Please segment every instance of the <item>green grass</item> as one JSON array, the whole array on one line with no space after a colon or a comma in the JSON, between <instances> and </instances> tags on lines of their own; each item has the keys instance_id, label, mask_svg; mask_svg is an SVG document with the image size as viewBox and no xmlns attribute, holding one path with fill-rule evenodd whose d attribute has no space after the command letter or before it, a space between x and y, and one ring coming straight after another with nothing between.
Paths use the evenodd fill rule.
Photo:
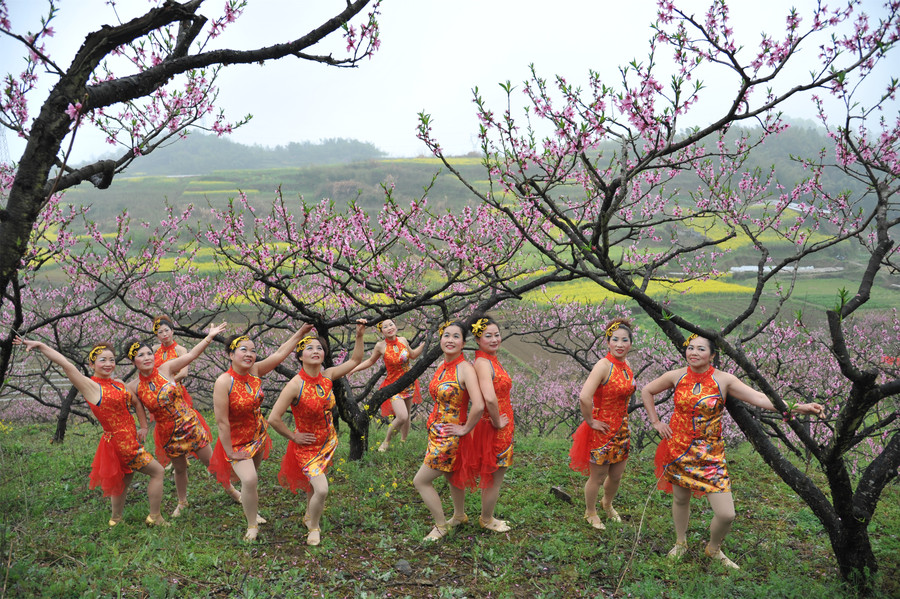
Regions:
<instances>
[{"instance_id":1,"label":"green grass","mask_svg":"<svg viewBox=\"0 0 900 599\"><path fill-rule=\"evenodd\" d=\"M273 454L260 469L261 513L268 518L255 545L240 542L245 525L240 507L232 503L196 461L190 462L189 509L173 527L146 529L146 478L136 473L122 525L108 530L109 502L87 486L87 476L100 431L92 425L72 423L64 445L50 446L51 425L15 425L0 431L0 564L0 578L6 596L241 597L387 597L587 597L610 596L618 586L622 597L834 597L848 595L838 577L825 533L811 512L746 445L728 449L738 517L724 548L744 569L730 573L701 556L711 515L706 501L694 501L687 557L676 567L664 557L673 542L669 497L654 490L653 447L631 457L616 504L625 522L598 533L583 523L581 491L585 478L567 469L568 440L560 438L517 437L515 465L509 470L496 514L514 526L509 534L497 535L466 524L438 543L426 546L420 541L430 528L430 518L411 482L425 450L420 419L406 444L396 443L386 455L371 451L360 462L346 462L347 444L344 434L329 478L330 491L322 524L323 544L316 549L305 546L301 499L280 488L275 480L286 442L276 435ZM879 580L879 596L895 596L900 589L889 573L898 571L897 531L900 524L900 491L895 485L885 491L870 530L883 577ZM167 475L163 511L169 514L175 505L172 477ZM477 522L478 496L467 494L467 514ZM562 502L549 492L556 485L570 493L574 503ZM435 484L449 513L450 504L445 482ZM399 560L408 561L413 573L404 576L394 568ZM382 427L373 431L373 447L385 435Z\"/></svg>"}]
</instances>

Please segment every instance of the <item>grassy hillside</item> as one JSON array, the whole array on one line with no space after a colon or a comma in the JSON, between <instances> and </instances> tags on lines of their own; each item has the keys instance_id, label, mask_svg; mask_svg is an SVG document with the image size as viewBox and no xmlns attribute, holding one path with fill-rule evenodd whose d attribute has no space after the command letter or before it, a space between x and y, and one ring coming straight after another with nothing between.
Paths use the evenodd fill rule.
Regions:
<instances>
[{"instance_id":1,"label":"grassy hillside","mask_svg":"<svg viewBox=\"0 0 900 599\"><path fill-rule=\"evenodd\" d=\"M584 478L567 468L568 439L518 436L515 463L509 472L496 514L512 524L512 532L497 535L469 523L434 545L420 542L430 528L428 513L410 482L424 455L424 436L419 418L408 442L383 455L372 451L360 462L346 463L346 437L338 448L322 525L323 543L318 549L305 546L301 500L277 486L276 475L286 443L276 435L272 457L262 465L260 480L261 512L268 520L254 546L239 541L244 529L243 512L193 460L190 467L189 510L172 527L150 530L142 524L147 511L146 477L136 474L122 525L108 529L109 501L87 488L87 475L101 430L88 424L73 424L64 446L49 446L50 425L4 425L0 431L0 565L1 596L12 597L559 597L610 597L617 588L620 596L686 598L851 597L839 580L826 536L814 516L746 444L728 449L738 519L723 548L743 569L732 573L702 556L711 514L706 502L695 500L688 537L690 553L676 566L664 556L674 542L669 497L654 490L653 446L631 457L616 504L625 521L599 533L582 520ZM896 597L900 590L895 574L900 566L900 488L894 484L884 494L869 530L881 568L877 597ZM164 514L176 506L171 476L165 481ZM467 514L477 522L478 496L467 495ZM550 492L555 485L571 495L573 503L562 501ZM449 511L449 496L444 482L436 484ZM374 433L373 447L384 436L383 428Z\"/></svg>"}]
</instances>

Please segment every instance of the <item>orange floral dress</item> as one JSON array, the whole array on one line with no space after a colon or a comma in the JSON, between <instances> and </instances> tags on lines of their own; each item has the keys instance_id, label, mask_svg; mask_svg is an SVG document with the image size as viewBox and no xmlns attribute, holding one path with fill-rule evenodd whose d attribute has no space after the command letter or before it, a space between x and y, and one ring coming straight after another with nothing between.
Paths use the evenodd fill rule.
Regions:
<instances>
[{"instance_id":1,"label":"orange floral dress","mask_svg":"<svg viewBox=\"0 0 900 599\"><path fill-rule=\"evenodd\" d=\"M260 409L263 396L261 378L252 374L240 375L230 368L226 373L233 379L229 395L229 420L231 436L232 452L247 451L251 458L261 451L264 460L268 457L272 442L267 432L268 424ZM225 488L229 482L238 482L238 478L234 472L231 464L234 460L226 456L221 440L218 438L210 462L209 469Z\"/></svg>"},{"instance_id":2,"label":"orange floral dress","mask_svg":"<svg viewBox=\"0 0 900 599\"><path fill-rule=\"evenodd\" d=\"M725 402L715 377L715 369L711 366L706 372L698 374L689 369L674 387L674 411L669 423L673 435L659 444L655 458L656 470L659 488L671 493L673 484L692 490L695 496L701 496L707 493L731 492L731 485L724 454L724 442L722 438L722 419L725 407Z\"/></svg>"},{"instance_id":3,"label":"orange floral dress","mask_svg":"<svg viewBox=\"0 0 900 599\"><path fill-rule=\"evenodd\" d=\"M122 382L107 378L90 377L101 387L101 396L98 405L89 404L90 409L101 425L104 431L95 454L89 479L89 488L101 486L104 496L118 496L124 492L124 476L147 465L153 461L153 456L145 450L137 438L137 429L132 415L129 409L131 394Z\"/></svg>"},{"instance_id":4,"label":"orange floral dress","mask_svg":"<svg viewBox=\"0 0 900 599\"><path fill-rule=\"evenodd\" d=\"M298 432L313 433L316 437L315 442L305 445L299 445L290 440L284 456L278 478L280 484L296 494L298 487L306 492L311 491L310 478L325 473L331 464L338 444L338 438L334 425L332 411L335 405L332 380L323 376L311 377L302 368L298 375L301 380L301 392L290 406L295 420L295 427Z\"/></svg>"},{"instance_id":5,"label":"orange floral dress","mask_svg":"<svg viewBox=\"0 0 900 599\"><path fill-rule=\"evenodd\" d=\"M630 440L627 413L629 401L635 389L633 372L626 362L617 359L608 353L606 358L611 364L610 377L594 391L592 416L594 420L601 421L609 425L609 431L602 433L594 429L586 422L582 422L573 435L573 443L570 453L570 469L589 475L589 464L603 465L617 463L627 460L630 449Z\"/></svg>"},{"instance_id":6,"label":"orange floral dress","mask_svg":"<svg viewBox=\"0 0 900 599\"><path fill-rule=\"evenodd\" d=\"M392 340L385 339L386 346L383 358L386 370L386 376L379 388L384 388L397 380L410 369L410 348L396 338ZM420 404L422 401L418 379L413 384L383 402L381 408L382 417L388 417L394 415L391 402L395 400L405 401L411 399L413 404Z\"/></svg>"},{"instance_id":7,"label":"orange floral dress","mask_svg":"<svg viewBox=\"0 0 900 599\"><path fill-rule=\"evenodd\" d=\"M157 368L164 363L178 357L177 352L177 344L173 343L172 345L166 346L160 346L154 353L154 364ZM189 407L193 407L193 401L191 396L183 384L179 382L180 383L176 383L181 389L182 397ZM210 430L204 419L203 423L205 427ZM203 420L202 416L199 417Z\"/></svg>"},{"instance_id":8,"label":"orange floral dress","mask_svg":"<svg viewBox=\"0 0 900 599\"><path fill-rule=\"evenodd\" d=\"M465 424L469 402L469 394L462 387L458 379L457 368L466 358L461 354L450 363L444 362L438 367L429 385L429 391L434 401L434 406L426 424L428 435L428 441L424 464L430 468L444 472L452 472L456 469L462 437L442 434L442 427L447 424Z\"/></svg>"},{"instance_id":9,"label":"orange floral dress","mask_svg":"<svg viewBox=\"0 0 900 599\"><path fill-rule=\"evenodd\" d=\"M156 424L154 429L155 451L157 460L163 465L169 464L170 458L179 457L203 448L211 443L211 435L196 411L185 402L182 396L183 387L163 377L159 372L158 368L154 368L150 376L139 375L137 394L143 404L155 418Z\"/></svg>"},{"instance_id":10,"label":"orange floral dress","mask_svg":"<svg viewBox=\"0 0 900 599\"><path fill-rule=\"evenodd\" d=\"M478 486L484 489L493 485L493 473L499 468L512 466L513 448L514 418L510 397L512 386L512 379L499 362L496 356L477 350L475 354L475 359L484 358L490 362L492 370L494 391L497 398L500 415L506 415L509 421L503 429L496 429L491 421L490 414L486 408L472 432L474 452L478 462L475 473L454 473L454 483L469 480L469 486L474 486L474 480L479 481Z\"/></svg>"}]
</instances>

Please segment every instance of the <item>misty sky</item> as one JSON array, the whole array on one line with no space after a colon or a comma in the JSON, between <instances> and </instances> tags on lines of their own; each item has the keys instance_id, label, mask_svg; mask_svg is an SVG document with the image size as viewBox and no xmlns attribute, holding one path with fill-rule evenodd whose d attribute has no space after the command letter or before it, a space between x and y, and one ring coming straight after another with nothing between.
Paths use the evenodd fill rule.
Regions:
<instances>
[{"instance_id":1,"label":"misty sky","mask_svg":"<svg viewBox=\"0 0 900 599\"><path fill-rule=\"evenodd\" d=\"M477 149L477 125L471 91L477 85L498 113L506 107L498 83L509 79L520 88L532 62L542 76L564 75L571 83L584 83L589 69L597 70L615 84L618 66L636 58L645 59L656 2L649 0L627 2L547 0L385 0L381 11L382 49L370 60L365 61L356 69L337 69L291 59L250 66L232 66L221 80L220 104L233 119L250 112L254 120L230 137L237 142L269 146L339 137L369 141L392 156L415 156L425 154L424 145L415 138L418 111L424 110L435 118L434 130L448 154L462 154ZM241 19L219 39L230 47L242 49L284 41L308 31L340 8L344 0L252 0ZM115 22L115 16L104 0L62 0L54 26L57 34L47 43L53 59L66 66L86 34L101 24ZM782 0L736 1L732 22L749 49L763 29L779 35L783 30L787 3ZM39 0L9 0L13 29L35 30L44 4ZM3 37L0 41L0 65L4 73L21 70L21 51ZM79 131L80 150L74 159L88 159L109 148L99 136L91 138ZM725 86L716 81L710 83L707 115L715 113L715 99ZM791 103L786 110L793 116L811 117L808 101ZM24 144L6 133L12 159L19 158ZM342 41L337 38L321 52L342 53ZM128 0L127 7L145 10L150 4L141 0ZM701 14L709 2L690 1L686 3ZM797 7L809 7L813 0L797 0ZM219 4L211 3L209 13L218 12ZM806 56L814 61L812 47Z\"/></svg>"}]
</instances>

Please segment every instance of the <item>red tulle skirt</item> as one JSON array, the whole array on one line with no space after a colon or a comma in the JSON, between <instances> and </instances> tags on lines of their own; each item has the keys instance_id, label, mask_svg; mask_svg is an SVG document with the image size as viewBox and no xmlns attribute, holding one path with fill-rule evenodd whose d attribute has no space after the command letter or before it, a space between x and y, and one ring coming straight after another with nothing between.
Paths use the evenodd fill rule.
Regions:
<instances>
[{"instance_id":1,"label":"red tulle skirt","mask_svg":"<svg viewBox=\"0 0 900 599\"><path fill-rule=\"evenodd\" d=\"M164 449L164 430L165 428L160 421L157 421L154 427L153 433L154 445L154 455L158 462L164 467L169 464L170 460ZM165 431L166 434L169 434L169 431Z\"/></svg>"},{"instance_id":2,"label":"red tulle skirt","mask_svg":"<svg viewBox=\"0 0 900 599\"><path fill-rule=\"evenodd\" d=\"M96 451L89 477L89 488L101 487L104 496L120 496L124 491L124 476L131 471L123 467L111 439L107 435L103 435Z\"/></svg>"},{"instance_id":3,"label":"red tulle skirt","mask_svg":"<svg viewBox=\"0 0 900 599\"><path fill-rule=\"evenodd\" d=\"M411 404L422 404L419 381L417 379L413 385L384 401L381 406L381 414L383 418L387 418L391 416L395 415L392 406L392 401L401 399L405 401L409 396L412 399ZM385 382L381 385L381 389L389 383Z\"/></svg>"},{"instance_id":4,"label":"red tulle skirt","mask_svg":"<svg viewBox=\"0 0 900 599\"><path fill-rule=\"evenodd\" d=\"M498 469L497 462L497 457L494 445L496 430L489 420L481 419L470 433L461 438L453 473L451 477L451 483L458 488L467 488L473 490L477 488L487 488L493 486L493 473Z\"/></svg>"},{"instance_id":5,"label":"red tulle skirt","mask_svg":"<svg viewBox=\"0 0 900 599\"><path fill-rule=\"evenodd\" d=\"M597 444L595 437L596 431L589 426L587 422L582 422L573 435L573 442L570 452L570 468L585 475L590 475L590 463L591 452Z\"/></svg>"},{"instance_id":6,"label":"red tulle skirt","mask_svg":"<svg viewBox=\"0 0 900 599\"><path fill-rule=\"evenodd\" d=\"M296 494L299 489L307 493L312 491L310 480L303 468L303 464L298 456L297 446L290 442L282 460L280 469L278 475L278 481L281 486Z\"/></svg>"},{"instance_id":7,"label":"red tulle skirt","mask_svg":"<svg viewBox=\"0 0 900 599\"><path fill-rule=\"evenodd\" d=\"M309 493L312 489L309 479L303 470L298 460L297 460L288 451L282 460L281 467L278 474L278 481L281 486L296 494L300 490Z\"/></svg>"},{"instance_id":8,"label":"red tulle skirt","mask_svg":"<svg viewBox=\"0 0 900 599\"><path fill-rule=\"evenodd\" d=\"M662 477L666 467L672 460L668 439L663 439L659 444L656 451L654 460L655 466L655 474L657 478L657 488L667 493L673 493L673 486L671 482Z\"/></svg>"},{"instance_id":9,"label":"red tulle skirt","mask_svg":"<svg viewBox=\"0 0 900 599\"><path fill-rule=\"evenodd\" d=\"M210 461L208 469L216 478L219 483L227 489L228 485L239 482L239 478L234 472L230 462L225 453L221 441L217 439ZM272 444L271 438L267 434L261 448L263 461L268 458Z\"/></svg>"}]
</instances>

